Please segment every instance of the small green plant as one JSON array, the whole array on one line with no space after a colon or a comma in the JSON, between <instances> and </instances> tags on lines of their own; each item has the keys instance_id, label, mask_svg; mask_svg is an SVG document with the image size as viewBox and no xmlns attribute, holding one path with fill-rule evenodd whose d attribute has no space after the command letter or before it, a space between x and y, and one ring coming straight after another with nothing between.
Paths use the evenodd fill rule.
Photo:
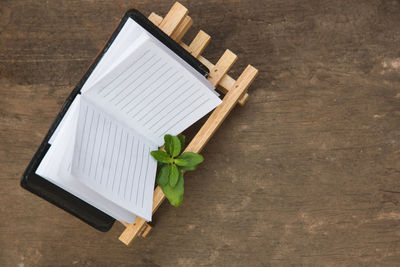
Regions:
<instances>
[{"instance_id":1,"label":"small green plant","mask_svg":"<svg viewBox=\"0 0 400 267\"><path fill-rule=\"evenodd\" d=\"M164 147L165 151L160 149L155 151L151 151L151 155L159 162L159 168L156 179L157 184L161 187L165 196L173 206L178 206L183 202L184 186L183 171L191 171L196 169L198 164L203 163L203 157L199 154L192 152L182 152L185 142L185 136L182 135L178 136L173 136L168 134L164 136Z\"/></svg>"}]
</instances>

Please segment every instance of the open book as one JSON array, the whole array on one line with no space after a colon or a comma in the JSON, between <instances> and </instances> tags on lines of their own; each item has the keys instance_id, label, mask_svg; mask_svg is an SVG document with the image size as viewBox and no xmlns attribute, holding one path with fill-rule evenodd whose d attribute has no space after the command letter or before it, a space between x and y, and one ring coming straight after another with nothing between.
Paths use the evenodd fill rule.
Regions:
<instances>
[{"instance_id":1,"label":"open book","mask_svg":"<svg viewBox=\"0 0 400 267\"><path fill-rule=\"evenodd\" d=\"M134 20L129 18L80 90L49 141L50 147L36 170L36 174L46 179L102 211L119 220L132 223L137 215L150 222L152 213L152 203L157 163L150 155L150 151L158 149L163 143L164 134L177 135L215 108L221 101L213 87L202 74L145 29Z\"/></svg>"}]
</instances>

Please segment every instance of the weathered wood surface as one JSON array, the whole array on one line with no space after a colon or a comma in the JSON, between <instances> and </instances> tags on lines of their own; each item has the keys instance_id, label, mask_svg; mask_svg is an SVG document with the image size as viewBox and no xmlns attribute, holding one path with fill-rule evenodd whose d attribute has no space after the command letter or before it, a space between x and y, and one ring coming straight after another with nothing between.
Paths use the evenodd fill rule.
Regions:
<instances>
[{"instance_id":1,"label":"weathered wood surface","mask_svg":"<svg viewBox=\"0 0 400 267\"><path fill-rule=\"evenodd\" d=\"M236 107L203 151L205 162L197 171L186 174L184 204L178 209L163 203L154 218L155 228L145 240L136 240L134 246L128 248L117 239L123 228L119 223L107 234L98 232L71 216L19 187L19 178L65 99L128 8L136 7L148 15L152 11L163 16L173 2L165 1L22 1L2 0L0 4L0 180L0 266L243 266L296 265L399 265L400 254L400 1L207 1L183 1L195 23L187 34L194 37L200 27L214 38L204 52L215 63L227 47L240 57L231 74L235 79L249 62L260 70L259 75L250 89L250 97L245 107Z\"/></svg>"}]
</instances>

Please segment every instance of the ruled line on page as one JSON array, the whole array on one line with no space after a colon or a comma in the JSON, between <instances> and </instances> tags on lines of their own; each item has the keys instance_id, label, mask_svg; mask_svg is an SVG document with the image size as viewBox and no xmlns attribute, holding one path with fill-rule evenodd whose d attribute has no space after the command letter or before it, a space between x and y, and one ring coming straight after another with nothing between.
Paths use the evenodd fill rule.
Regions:
<instances>
[{"instance_id":1,"label":"ruled line on page","mask_svg":"<svg viewBox=\"0 0 400 267\"><path fill-rule=\"evenodd\" d=\"M116 85L110 86L108 92L102 96L105 97L105 98L112 93L115 92L115 88L117 88L123 83L130 78L132 78L133 74L140 70L143 70L143 67L147 65L155 56L156 55L152 55L150 58L135 69L132 70L134 71L126 75L126 77L121 80L114 79L114 81L118 82L118 84ZM126 74L128 70L122 70L122 72L120 73ZM154 61L153 63L155 64ZM151 65L150 66L151 68ZM142 73L143 75L143 72Z\"/></svg>"},{"instance_id":2,"label":"ruled line on page","mask_svg":"<svg viewBox=\"0 0 400 267\"><path fill-rule=\"evenodd\" d=\"M155 109L155 108L160 106L160 105L163 100L162 97L157 103L156 100L162 95L168 93L168 89L171 88L172 85L165 90L159 90L159 91L158 95L155 96L149 105L146 105L142 111L142 115L138 120L140 121L145 117L151 113L144 110L147 110L145 109L151 110ZM178 87L170 93L169 94L164 100L168 99L171 96L180 88ZM140 113L136 113L133 117L136 118L134 117ZM182 86L187 82L185 82L180 86ZM180 79L179 77L178 80Z\"/></svg>"},{"instance_id":3,"label":"ruled line on page","mask_svg":"<svg viewBox=\"0 0 400 267\"><path fill-rule=\"evenodd\" d=\"M118 191L115 191L119 197L120 195L120 187L123 177L123 175L126 171L126 163L125 165L128 156L127 153L128 146L130 134L129 136L128 131L125 139L123 143L124 152L121 152L122 157L121 162L119 165L121 166L120 173L118 176L118 180L116 180L116 182L118 185ZM116 189L114 190L117 190L117 186L116 184Z\"/></svg>"},{"instance_id":4,"label":"ruled line on page","mask_svg":"<svg viewBox=\"0 0 400 267\"><path fill-rule=\"evenodd\" d=\"M194 91L190 92L188 96L184 98L184 99L177 104L175 105L166 106L166 108L169 108L169 112L168 110L167 112L162 114L161 117L150 126L149 129L153 129L153 127L157 126L162 120L172 112L173 112L175 107L178 107L187 100L191 97L197 93L197 91L196 90L192 90ZM158 132L158 127L156 131L155 129L154 132ZM177 101L176 100L175 98L173 102Z\"/></svg>"},{"instance_id":5,"label":"ruled line on page","mask_svg":"<svg viewBox=\"0 0 400 267\"><path fill-rule=\"evenodd\" d=\"M131 113L131 112L136 110L131 117L134 117L134 115L139 113L143 111L139 109L140 104L143 104L146 99L153 91L149 91L144 97L135 99L138 101L137 105L139 106L133 105L132 104L132 108L127 112L127 114ZM179 79L178 79L165 89L165 91L169 90L172 86L176 85L175 82L179 82Z\"/></svg>"},{"instance_id":6,"label":"ruled line on page","mask_svg":"<svg viewBox=\"0 0 400 267\"><path fill-rule=\"evenodd\" d=\"M118 184L118 190L117 194L119 195L120 194L120 190L122 181L125 168L124 167L128 157L127 155L129 140L129 136L127 131L126 140L126 142L124 147L125 149L124 156L122 162L122 166L121 170L120 177ZM129 166L128 169L129 171Z\"/></svg>"},{"instance_id":7,"label":"ruled line on page","mask_svg":"<svg viewBox=\"0 0 400 267\"><path fill-rule=\"evenodd\" d=\"M103 117L103 127L101 132L101 136L100 151L101 151L103 143L103 140L105 128L106 121ZM96 181L97 179L97 173L98 167L100 160L100 155L102 154L98 153L98 155L95 169L94 178Z\"/></svg>"},{"instance_id":8,"label":"ruled line on page","mask_svg":"<svg viewBox=\"0 0 400 267\"><path fill-rule=\"evenodd\" d=\"M111 169L111 165L114 154L116 138L117 134L117 126L115 126L115 132L113 140L111 144L112 148L111 156L110 157L109 162L109 166L107 170L108 170L107 175L106 186L108 186L109 182L110 175Z\"/></svg>"},{"instance_id":9,"label":"ruled line on page","mask_svg":"<svg viewBox=\"0 0 400 267\"><path fill-rule=\"evenodd\" d=\"M106 158L108 154L107 151L108 153L109 138L110 140L111 130L112 124L110 120L109 122L109 126L110 124L108 132L107 140L105 148L105 151L104 162L102 166L102 171L100 177L100 184L104 183L103 182L103 176L104 170L106 163L105 165Z\"/></svg>"},{"instance_id":10,"label":"ruled line on page","mask_svg":"<svg viewBox=\"0 0 400 267\"><path fill-rule=\"evenodd\" d=\"M211 99L207 99L204 101L194 108L193 108L192 112L189 112L183 117L180 119L178 121L165 131L164 132L164 133L160 135L160 137L165 135L166 134L174 127L189 116L190 115L191 115L193 111L197 109L198 108L199 108L210 100Z\"/></svg>"},{"instance_id":11,"label":"ruled line on page","mask_svg":"<svg viewBox=\"0 0 400 267\"><path fill-rule=\"evenodd\" d=\"M171 83L172 84L165 89L163 90L158 90L158 95L157 95L153 98L149 99L148 102L144 102L144 101L138 105L137 109L139 109L140 104L144 105L144 108L138 112L133 113L133 114L132 118L136 118L137 115L142 115L142 116L139 120L140 122L142 118L147 115L151 113L146 111L145 111L147 107L149 111L152 111L153 108L161 106L165 106L169 105L162 102L164 101L171 97L174 97L175 92L188 82L186 79L186 81L184 80L182 84L180 84L179 86L177 82L182 80L182 76L178 78L178 79ZM156 98L157 100L162 94L167 94L167 97L156 102ZM169 92L170 88L174 88L175 85L177 87L171 92ZM149 96L152 93L157 93L157 91L153 92L150 92Z\"/></svg>"},{"instance_id":12,"label":"ruled line on page","mask_svg":"<svg viewBox=\"0 0 400 267\"><path fill-rule=\"evenodd\" d=\"M141 92L144 92L150 88L150 87L155 85L158 82L162 83L166 83L174 74L174 73L165 80L161 80L165 74L169 72L172 69L170 68L168 69L154 78L153 77L146 82L148 82L150 83L138 93L140 94L134 95L133 95L131 100L124 105L121 109L122 110L129 105L143 93ZM129 97L130 97L134 91L131 91L126 97L127 100L129 95ZM156 80L156 82L152 83L151 82L152 78ZM136 88L140 88L139 86Z\"/></svg>"},{"instance_id":13,"label":"ruled line on page","mask_svg":"<svg viewBox=\"0 0 400 267\"><path fill-rule=\"evenodd\" d=\"M116 164L114 164L114 175L113 175L111 191L115 190L114 189L114 186L116 178L116 177L118 166L120 155L120 151L122 143L123 129L121 129L121 133L119 139L119 144L118 148L116 152L117 157L116 160Z\"/></svg>"},{"instance_id":14,"label":"ruled line on page","mask_svg":"<svg viewBox=\"0 0 400 267\"><path fill-rule=\"evenodd\" d=\"M139 190L140 182L142 175L143 162L144 158L144 154L145 148L143 144L143 150L141 158L140 170L138 178L139 179L137 188L136 193L136 199L135 204L137 205L138 196Z\"/></svg>"},{"instance_id":15,"label":"ruled line on page","mask_svg":"<svg viewBox=\"0 0 400 267\"><path fill-rule=\"evenodd\" d=\"M128 105L131 106L129 110L125 112L128 114L135 108L134 102L135 100L140 101L140 99L139 97L141 94L142 93L150 87L150 86L147 87L143 89L139 94L134 97L127 103L126 103L122 109L122 110L126 108L126 107L129 108ZM167 83L170 79L176 75L176 73L173 73L165 80L164 81L160 79L158 81L160 82L152 85L154 86L160 84L160 85L163 84ZM172 84L173 85L174 81Z\"/></svg>"},{"instance_id":16,"label":"ruled line on page","mask_svg":"<svg viewBox=\"0 0 400 267\"><path fill-rule=\"evenodd\" d=\"M143 66L146 64L154 57L154 55L150 56L148 59L144 60L144 62L141 62L141 65L138 68L134 68L132 72L131 69L133 66L140 62L141 60L139 60L135 62L136 63L130 66L130 68L127 68L123 70L117 76L111 80L112 81L107 83L108 84L99 90L98 94L102 94L103 93L103 89L106 92L103 94L104 97L108 96L112 91L113 88L114 88L128 79L129 77L132 77L135 73L141 69L142 66ZM121 80L118 79L125 74L127 74L127 76ZM120 82L116 85L111 86L114 82ZM127 73L128 71L131 71L130 73L128 73L128 74ZM143 59L143 57L140 58Z\"/></svg>"},{"instance_id":17,"label":"ruled line on page","mask_svg":"<svg viewBox=\"0 0 400 267\"><path fill-rule=\"evenodd\" d=\"M147 82L149 82L149 85L147 86L148 88L151 84L149 77L153 78L152 75L158 71L166 66L166 63L165 63L162 65L156 70L151 73L149 71L147 78L141 84L134 86L134 88L125 95L126 96L121 97L119 101L114 103L117 106L119 106L122 101L125 100L126 100L126 98L139 89L141 85ZM118 96L122 94L123 91L133 86L131 85L133 84L128 84L125 88L124 87L118 95ZM167 69L163 74L159 74L159 75L156 79L160 78L164 73L168 72L169 69Z\"/></svg>"},{"instance_id":18,"label":"ruled line on page","mask_svg":"<svg viewBox=\"0 0 400 267\"><path fill-rule=\"evenodd\" d=\"M113 102L117 96L118 97L126 88L130 88L137 81L143 78L143 82L146 82L151 74L152 74L151 70L155 65L161 61L161 58L158 58L148 66L145 67L146 64L150 62L150 61L145 64L137 69L138 70L142 70L142 72L141 73L136 76L138 77L133 78L133 76L128 76L126 80L129 78L133 79L133 82L128 83L127 86L123 87L121 85L125 81L122 81L119 85L114 87L115 96L108 100L111 102ZM134 89L138 88L138 86L136 86ZM122 87L120 89L119 86L121 86Z\"/></svg>"},{"instance_id":19,"label":"ruled line on page","mask_svg":"<svg viewBox=\"0 0 400 267\"><path fill-rule=\"evenodd\" d=\"M147 173L149 172L150 160L151 159L150 156L151 149L149 149L148 152L148 158L147 162L146 173L145 177L147 177ZM142 205L142 209L144 204L144 200L146 185L146 180L144 180L143 185L142 203L141 207Z\"/></svg>"},{"instance_id":20,"label":"ruled line on page","mask_svg":"<svg viewBox=\"0 0 400 267\"><path fill-rule=\"evenodd\" d=\"M141 56L125 69L127 70L132 67L132 66L136 64L149 52L150 52L150 48L149 50L145 51ZM125 72L121 72L121 73L117 75L117 76L104 86L103 87L99 89L99 94L113 82L115 82L113 81L117 79Z\"/></svg>"},{"instance_id":21,"label":"ruled line on page","mask_svg":"<svg viewBox=\"0 0 400 267\"><path fill-rule=\"evenodd\" d=\"M114 183L118 183L118 193L116 194L119 194L119 190L122 178L123 172L124 174L124 170L125 162L127 157L126 152L127 154L127 144L129 140L128 141L129 136L127 131L126 133L126 136L123 143L122 148L124 152L122 152L123 158L122 156L121 163L118 165L122 165L120 169L119 175L117 175L118 179L118 181L114 181ZM114 185L113 183L113 187L112 191L114 191Z\"/></svg>"},{"instance_id":22,"label":"ruled line on page","mask_svg":"<svg viewBox=\"0 0 400 267\"><path fill-rule=\"evenodd\" d=\"M122 100L115 104L120 110L124 110L129 105L131 105L134 100L138 98L141 94L143 92L153 85L151 82L152 78L151 76L149 79L145 80L138 85L129 92L126 95ZM146 82L150 83L144 88L141 87L142 85L146 83ZM129 102L125 103L121 108L122 103L124 100ZM163 74L167 73L168 71L167 69ZM154 72L152 72L150 76L154 75ZM159 79L161 77L160 75ZM138 94L135 93L138 92ZM139 91L137 90L140 89Z\"/></svg>"},{"instance_id":23,"label":"ruled line on page","mask_svg":"<svg viewBox=\"0 0 400 267\"><path fill-rule=\"evenodd\" d=\"M132 175L133 179L130 179L128 183L128 185L130 181L130 185L126 187L129 188L130 188L128 196L126 198L129 196L130 200L128 201L131 201L131 197L133 189L133 186L135 182L135 178L134 180L135 175L137 168L137 163L139 155L138 153L139 149L139 144L140 146L139 139L136 138L134 148L131 150L134 151L133 155L135 155L134 159L132 159L132 162L134 162L132 169L131 177Z\"/></svg>"},{"instance_id":24,"label":"ruled line on page","mask_svg":"<svg viewBox=\"0 0 400 267\"><path fill-rule=\"evenodd\" d=\"M93 145L91 154L90 159L90 161L88 169L88 173L89 177L91 176L92 162L93 162L95 146ZM94 143L96 143L97 135L99 126L100 114L98 114L97 119L96 127L96 131L94 133Z\"/></svg>"},{"instance_id":25,"label":"ruled line on page","mask_svg":"<svg viewBox=\"0 0 400 267\"><path fill-rule=\"evenodd\" d=\"M94 111L92 110L91 120L88 133L88 138L86 142L85 154L83 162L83 166L82 169L85 170L86 163L87 159L87 154L88 146L90 141L90 137L92 132L92 126L94 114Z\"/></svg>"},{"instance_id":26,"label":"ruled line on page","mask_svg":"<svg viewBox=\"0 0 400 267\"><path fill-rule=\"evenodd\" d=\"M134 145L135 139L136 138L132 137L131 151L129 159L129 164L128 169L127 176L125 180L124 195L124 199L126 196L126 189L128 186L128 178L131 176L129 176L131 168L132 160L132 154L134 153L132 153Z\"/></svg>"},{"instance_id":27,"label":"ruled line on page","mask_svg":"<svg viewBox=\"0 0 400 267\"><path fill-rule=\"evenodd\" d=\"M163 117L165 117L172 113L172 118L175 118L178 114L182 114L188 107L192 105L204 95L202 95L191 101L186 105L182 107L184 108L178 109L180 110L176 109L172 110ZM165 120L163 124L162 123L160 127L155 130L156 133L160 133L159 132L164 126L170 122L170 120ZM184 101L183 101L177 106L181 106L182 105ZM161 136L163 135L158 135Z\"/></svg>"},{"instance_id":28,"label":"ruled line on page","mask_svg":"<svg viewBox=\"0 0 400 267\"><path fill-rule=\"evenodd\" d=\"M139 156L140 143L138 141L138 144L136 152L136 156L134 172L134 177L137 177L136 174L138 171L137 165ZM132 181L131 190L129 196L130 196L129 201L132 201L132 197L133 193L132 193L134 189L134 185L137 179L135 179Z\"/></svg>"},{"instance_id":29,"label":"ruled line on page","mask_svg":"<svg viewBox=\"0 0 400 267\"><path fill-rule=\"evenodd\" d=\"M176 87L175 90L168 95L167 98L164 99L165 101L171 98L171 101L163 105L159 105L158 107L161 107L161 110L155 111L152 117L151 117L145 122L142 124L145 126L151 121L159 115L162 114L163 111L168 108L171 108L171 104L177 100L175 96L176 91L178 94L178 96L180 92L177 91L186 83L184 83L181 85ZM192 85L190 86L184 90L184 92L179 95L182 96L186 94L188 92L190 95L190 90L192 89L194 85ZM160 104L164 100L162 99L157 103ZM145 116L149 115L151 113L149 112L144 114L146 115ZM155 123L156 124L158 121ZM150 129L152 128L151 126Z\"/></svg>"},{"instance_id":30,"label":"ruled line on page","mask_svg":"<svg viewBox=\"0 0 400 267\"><path fill-rule=\"evenodd\" d=\"M79 167L80 165L80 160L82 151L81 147L82 149L83 138L81 138L81 141L79 147L78 165ZM82 133L86 132L85 131L86 122L88 110L88 108L86 105L85 112L83 126L84 127Z\"/></svg>"}]
</instances>

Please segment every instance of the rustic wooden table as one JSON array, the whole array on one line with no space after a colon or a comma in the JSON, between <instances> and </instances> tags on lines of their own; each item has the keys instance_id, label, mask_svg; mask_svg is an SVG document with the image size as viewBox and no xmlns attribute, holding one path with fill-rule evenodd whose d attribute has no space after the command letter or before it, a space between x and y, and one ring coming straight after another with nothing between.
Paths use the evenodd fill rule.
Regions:
<instances>
[{"instance_id":1,"label":"rustic wooden table","mask_svg":"<svg viewBox=\"0 0 400 267\"><path fill-rule=\"evenodd\" d=\"M95 1L67 1L1 0L0 8L0 266L226 266L313 265L399 265L400 258L400 1L394 1L240 1L183 1L195 23L188 35L194 35L200 27L213 37L204 54L215 62L228 47L241 58L234 67L232 76L238 75L249 62L261 71L250 89L250 99L244 107L236 107L204 150L205 162L197 171L186 175L184 204L178 209L164 203L154 217L155 228L147 239L138 240L129 248L116 239L124 228L117 223L109 233L100 233L63 211L19 187L19 178L67 96L128 8L135 7L147 15L153 10L163 16L173 1Z\"/></svg>"}]
</instances>

